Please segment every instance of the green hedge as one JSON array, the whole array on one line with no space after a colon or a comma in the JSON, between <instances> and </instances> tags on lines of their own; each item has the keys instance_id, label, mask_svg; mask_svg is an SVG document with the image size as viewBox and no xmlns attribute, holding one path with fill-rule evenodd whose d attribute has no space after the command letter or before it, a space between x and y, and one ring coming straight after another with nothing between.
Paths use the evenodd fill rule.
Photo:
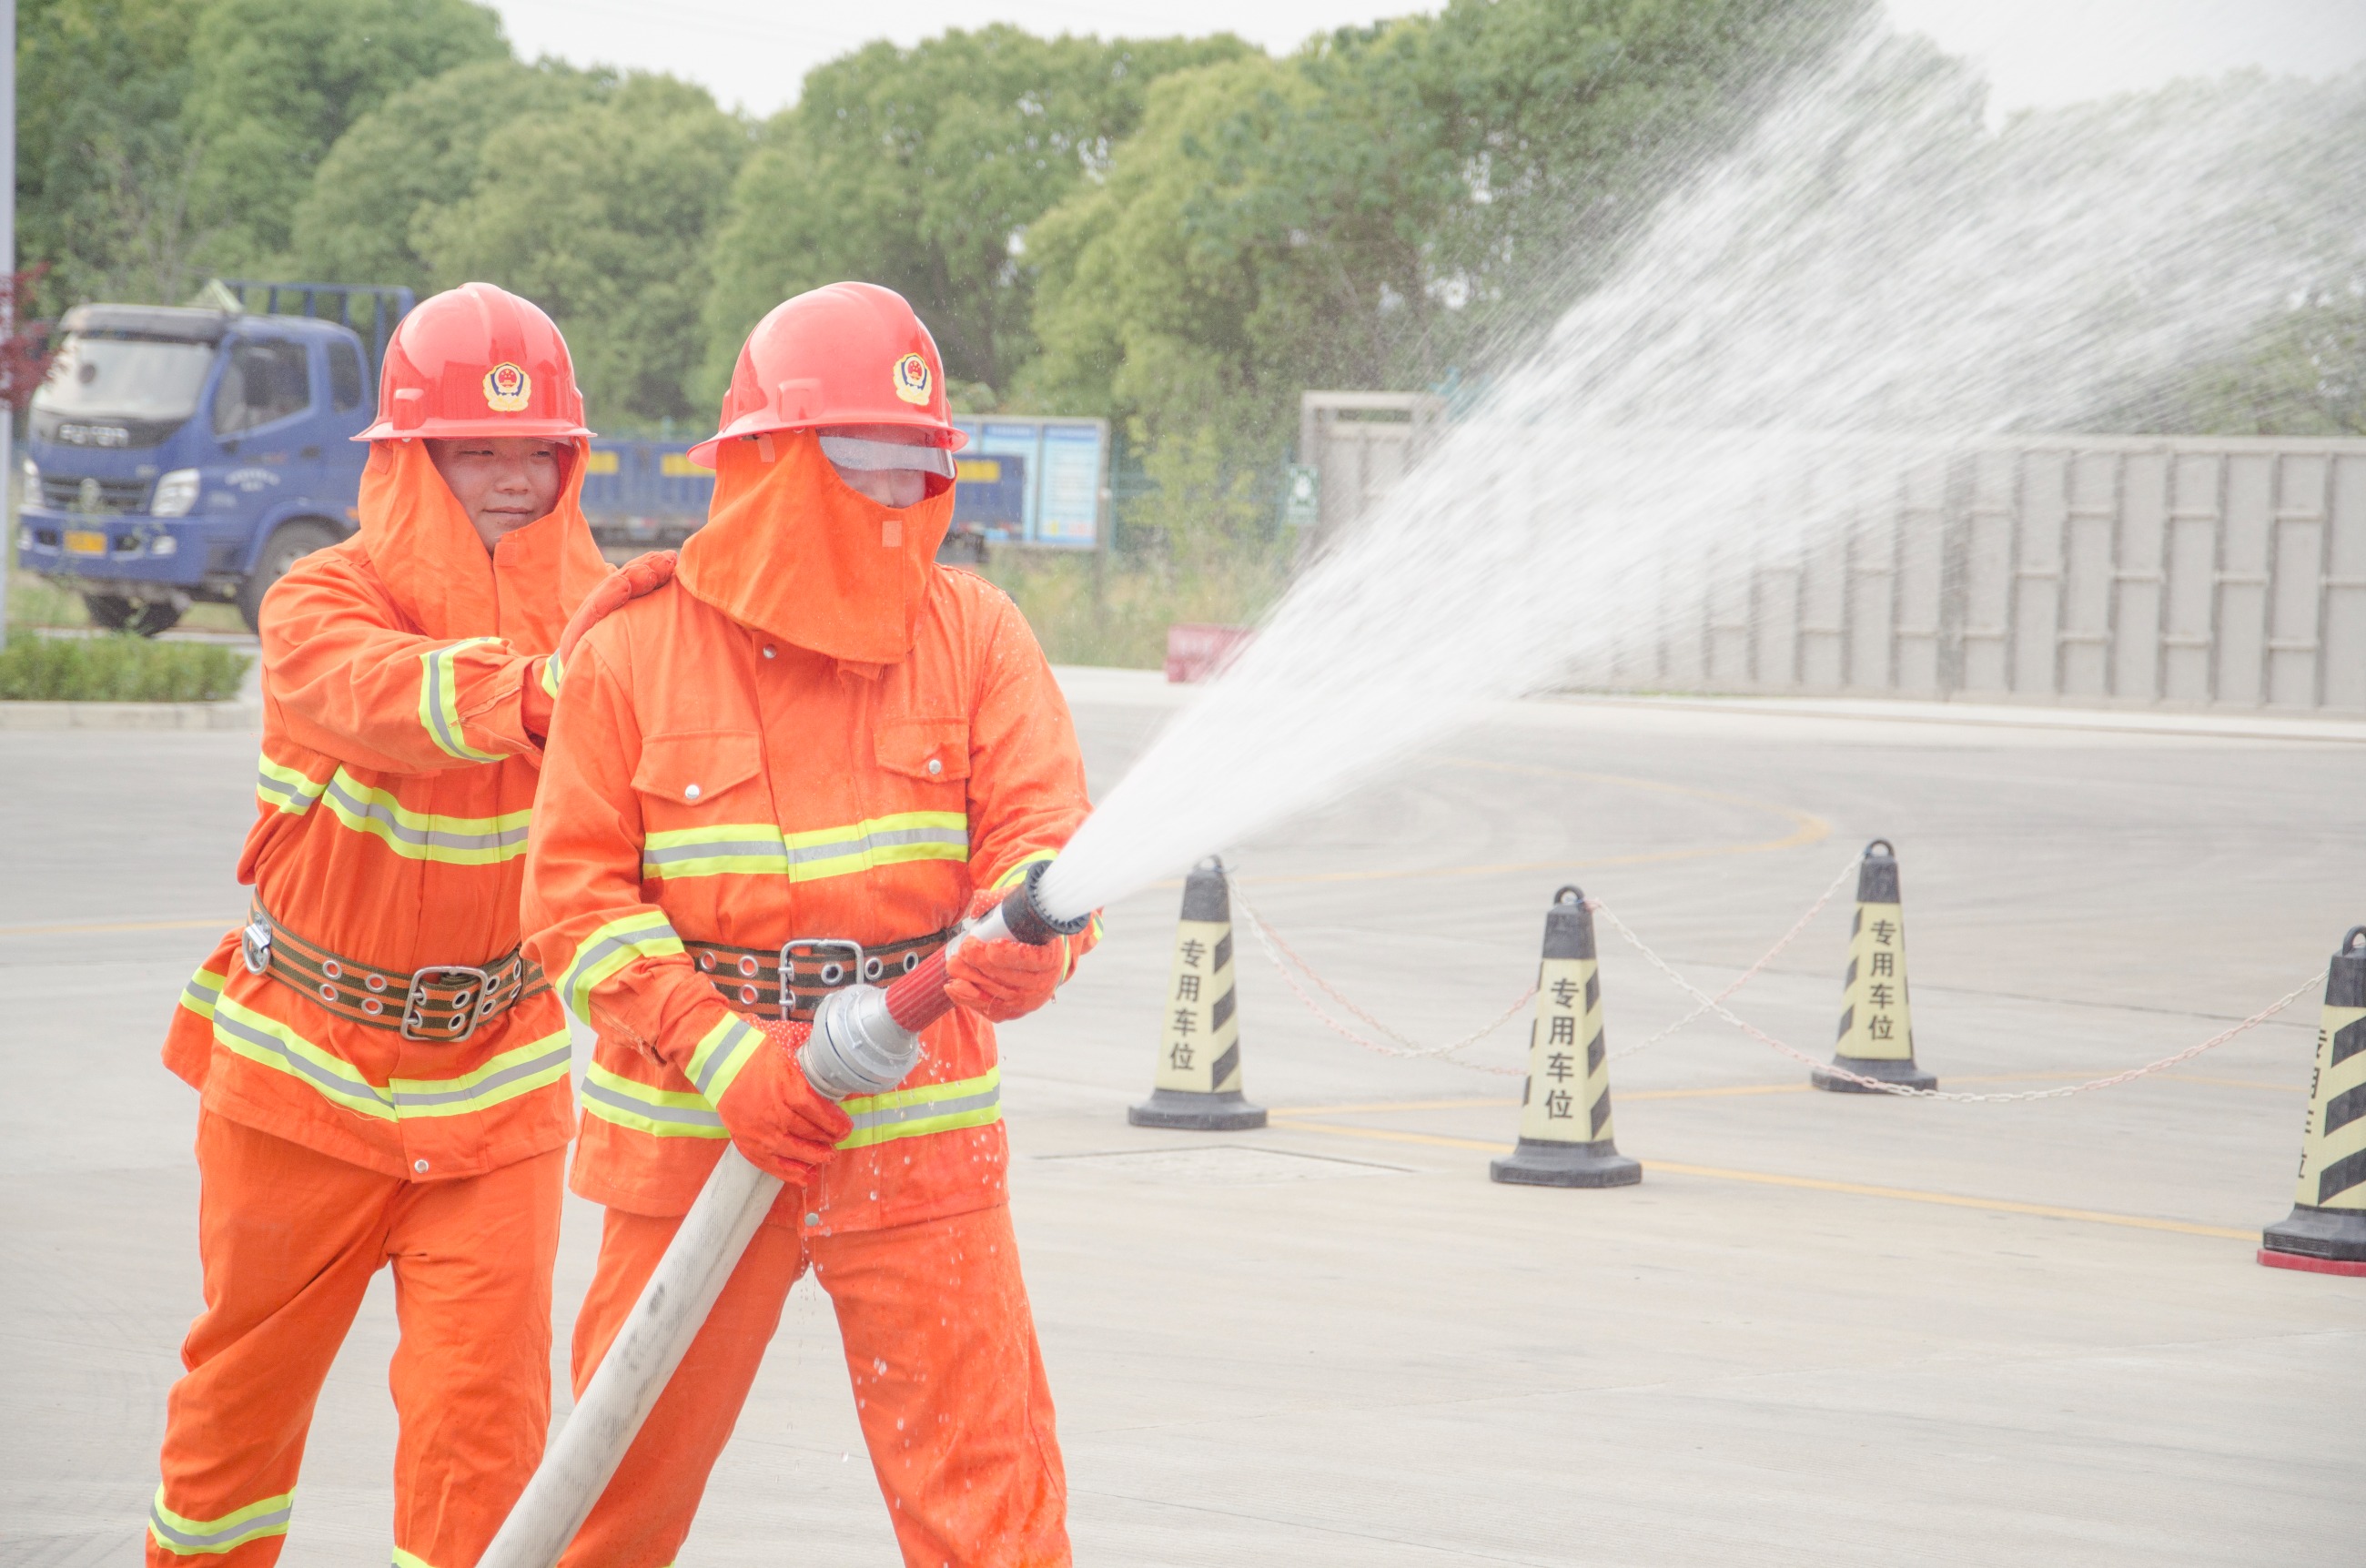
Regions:
<instances>
[{"instance_id":1,"label":"green hedge","mask_svg":"<svg viewBox=\"0 0 2366 1568\"><path fill-rule=\"evenodd\" d=\"M0 700L163 702L222 700L237 694L253 656L220 645L153 641L128 634L84 637L46 637L28 632L12 633L0 655Z\"/></svg>"}]
</instances>

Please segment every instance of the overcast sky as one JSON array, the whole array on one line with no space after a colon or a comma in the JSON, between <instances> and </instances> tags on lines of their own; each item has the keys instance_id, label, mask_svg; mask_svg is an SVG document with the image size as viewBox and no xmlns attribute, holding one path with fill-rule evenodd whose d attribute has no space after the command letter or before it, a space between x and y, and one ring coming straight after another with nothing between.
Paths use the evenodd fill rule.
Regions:
<instances>
[{"instance_id":1,"label":"overcast sky","mask_svg":"<svg viewBox=\"0 0 2366 1568\"><path fill-rule=\"evenodd\" d=\"M1315 32L1436 6L1346 0L900 0L891 8L787 0L493 0L520 54L660 71L704 84L723 102L765 115L794 101L802 75L814 65L882 36L906 45L952 28L1009 21L1034 32L1148 36L1232 31L1279 54ZM1929 33L1951 51L1980 57L1995 84L1997 109L2065 102L2247 63L2319 75L2366 60L2366 0L1888 0L1902 26Z\"/></svg>"}]
</instances>

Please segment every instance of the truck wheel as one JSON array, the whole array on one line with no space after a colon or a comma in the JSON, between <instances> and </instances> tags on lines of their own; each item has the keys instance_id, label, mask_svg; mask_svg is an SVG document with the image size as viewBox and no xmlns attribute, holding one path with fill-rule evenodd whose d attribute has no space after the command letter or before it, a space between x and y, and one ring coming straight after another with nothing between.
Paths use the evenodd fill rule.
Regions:
<instances>
[{"instance_id":1,"label":"truck wheel","mask_svg":"<svg viewBox=\"0 0 2366 1568\"><path fill-rule=\"evenodd\" d=\"M341 536L324 524L299 520L282 524L270 536L253 573L242 585L235 599L242 618L250 630L259 632L259 611L265 594L301 557L340 541Z\"/></svg>"},{"instance_id":2,"label":"truck wheel","mask_svg":"<svg viewBox=\"0 0 2366 1568\"><path fill-rule=\"evenodd\" d=\"M130 631L144 637L153 637L177 624L183 612L169 602L156 601L135 602L120 596L106 594L84 594L84 603L92 624L101 629Z\"/></svg>"}]
</instances>

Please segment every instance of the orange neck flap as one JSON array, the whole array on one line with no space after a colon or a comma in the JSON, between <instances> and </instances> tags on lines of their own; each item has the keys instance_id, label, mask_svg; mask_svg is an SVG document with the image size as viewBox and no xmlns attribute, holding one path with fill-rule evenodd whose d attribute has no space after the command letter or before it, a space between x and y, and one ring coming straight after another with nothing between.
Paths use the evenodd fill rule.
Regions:
<instances>
[{"instance_id":1,"label":"orange neck flap","mask_svg":"<svg viewBox=\"0 0 2366 1568\"><path fill-rule=\"evenodd\" d=\"M372 565L411 622L431 637L501 637L524 654L554 651L570 614L609 570L592 540L579 501L589 446L577 440L554 511L502 537L490 553L433 463L422 440L372 441L358 502L361 538Z\"/></svg>"},{"instance_id":2,"label":"orange neck flap","mask_svg":"<svg viewBox=\"0 0 2366 1568\"><path fill-rule=\"evenodd\" d=\"M683 589L730 617L798 647L849 662L893 665L909 654L953 505L952 486L900 511L883 506L840 481L811 430L724 441L716 449L716 481L708 522L682 547L675 580Z\"/></svg>"}]
</instances>

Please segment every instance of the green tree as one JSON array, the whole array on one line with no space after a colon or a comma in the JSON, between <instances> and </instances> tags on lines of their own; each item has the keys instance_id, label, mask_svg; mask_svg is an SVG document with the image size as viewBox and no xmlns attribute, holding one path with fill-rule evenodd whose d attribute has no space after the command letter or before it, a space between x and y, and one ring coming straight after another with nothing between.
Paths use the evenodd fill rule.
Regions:
<instances>
[{"instance_id":1,"label":"green tree","mask_svg":"<svg viewBox=\"0 0 2366 1568\"><path fill-rule=\"evenodd\" d=\"M1243 61L1158 83L1142 132L1120 149L1106 179L1079 190L1035 227L1030 254L1040 274L1034 396L1067 410L1108 410L1155 447L1177 430L1222 429L1243 463L1271 463L1293 425L1290 406L1300 388L1423 386L1477 358L1509 330L1556 310L1597 273L1623 231L1696 154L1741 125L1767 79L1826 44L1856 0L1453 0L1443 14L1339 31L1286 62Z\"/></svg>"},{"instance_id":2,"label":"green tree","mask_svg":"<svg viewBox=\"0 0 2366 1568\"><path fill-rule=\"evenodd\" d=\"M200 237L187 220L191 164L176 121L188 79L188 46L200 0L26 0L18 11L17 244L23 262L51 264L41 308L55 310L82 299L178 300L194 283L190 251Z\"/></svg>"},{"instance_id":3,"label":"green tree","mask_svg":"<svg viewBox=\"0 0 2366 1568\"><path fill-rule=\"evenodd\" d=\"M477 186L481 155L497 164L510 131L518 121L589 103L615 86L614 73L578 71L548 59L532 67L501 59L468 64L405 88L355 121L323 158L291 220L293 271L301 277L358 283L406 284L423 292L466 279L439 276L414 247L414 233L440 210L466 200Z\"/></svg>"},{"instance_id":4,"label":"green tree","mask_svg":"<svg viewBox=\"0 0 2366 1568\"><path fill-rule=\"evenodd\" d=\"M715 254L715 287L705 313L708 350L704 390L719 395L746 331L782 299L828 282L855 276L895 288L911 299L936 336L952 378L1002 389L1032 351L1029 226L1099 169L1139 122L1149 85L1173 71L1251 53L1237 39L1154 40L1042 39L997 24L974 32L952 31L907 50L877 42L808 73L798 105L776 117L741 175Z\"/></svg>"},{"instance_id":5,"label":"green tree","mask_svg":"<svg viewBox=\"0 0 2366 1568\"><path fill-rule=\"evenodd\" d=\"M687 418L712 408L685 390L700 355L699 315L709 287L712 236L752 138L744 122L718 109L705 90L662 76L634 75L597 100L514 119L480 148L474 186L463 199L422 212L411 227L411 244L439 286L478 277L513 289L547 309L567 334L594 423Z\"/></svg>"},{"instance_id":6,"label":"green tree","mask_svg":"<svg viewBox=\"0 0 2366 1568\"><path fill-rule=\"evenodd\" d=\"M194 220L207 231L211 258L225 269L283 265L293 219L324 155L350 126L406 86L470 62L504 60L510 54L493 10L466 0L207 0L188 46L189 82L180 126L195 159L190 204Z\"/></svg>"}]
</instances>

